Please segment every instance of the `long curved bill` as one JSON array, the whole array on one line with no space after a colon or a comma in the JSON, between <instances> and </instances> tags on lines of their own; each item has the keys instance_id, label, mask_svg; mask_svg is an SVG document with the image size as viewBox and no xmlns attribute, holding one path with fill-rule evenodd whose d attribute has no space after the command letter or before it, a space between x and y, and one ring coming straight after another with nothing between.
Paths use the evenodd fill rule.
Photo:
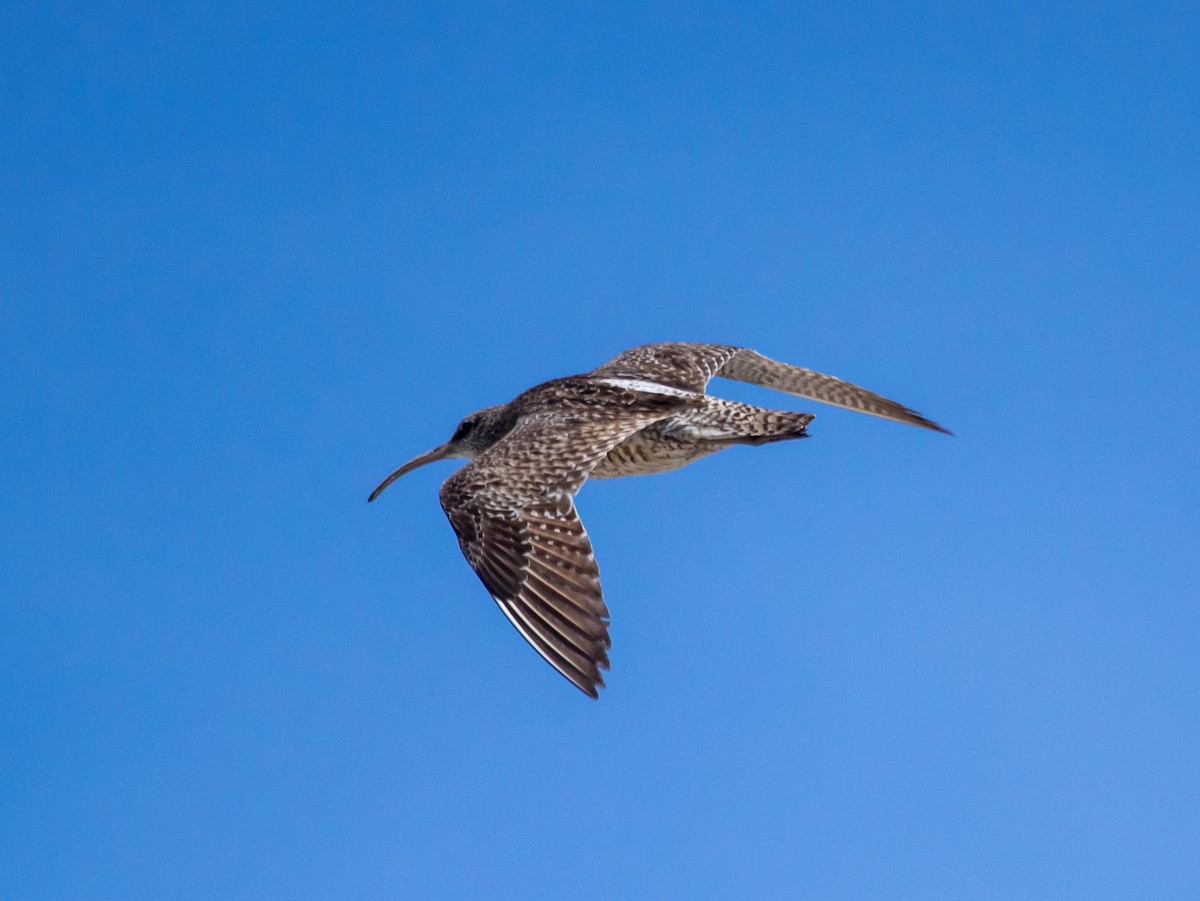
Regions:
<instances>
[{"instance_id":1,"label":"long curved bill","mask_svg":"<svg viewBox=\"0 0 1200 901\"><path fill-rule=\"evenodd\" d=\"M445 458L452 455L453 449L448 442L424 453L404 464L393 472L379 484L369 496L368 502L372 502L388 487L395 481L404 475L422 466Z\"/></svg>"}]
</instances>

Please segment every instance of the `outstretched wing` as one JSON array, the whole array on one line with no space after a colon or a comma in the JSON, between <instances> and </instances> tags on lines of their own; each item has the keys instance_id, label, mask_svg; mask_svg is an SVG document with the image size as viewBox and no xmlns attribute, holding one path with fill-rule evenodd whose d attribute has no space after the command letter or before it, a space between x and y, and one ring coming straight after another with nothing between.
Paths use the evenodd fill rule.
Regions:
<instances>
[{"instance_id":1,"label":"outstretched wing","mask_svg":"<svg viewBox=\"0 0 1200 901\"><path fill-rule=\"evenodd\" d=\"M734 357L742 352L741 348L723 345L675 342L642 345L625 351L587 374L592 377L643 380L698 393L704 393L708 382Z\"/></svg>"},{"instance_id":2,"label":"outstretched wing","mask_svg":"<svg viewBox=\"0 0 1200 901\"><path fill-rule=\"evenodd\" d=\"M608 668L609 612L602 596L597 564L588 538L569 495L562 494L543 504L502 512L470 502L444 505L465 557L509 621L543 658L576 686L594 698L604 683L600 670Z\"/></svg>"},{"instance_id":3,"label":"outstretched wing","mask_svg":"<svg viewBox=\"0 0 1200 901\"><path fill-rule=\"evenodd\" d=\"M712 377L717 376L762 386L836 406L949 434L949 431L915 411L880 395L835 377L770 359L752 350L724 345L684 343L663 343L639 346L626 351L588 374L593 376L645 380L696 392L703 393Z\"/></svg>"},{"instance_id":4,"label":"outstretched wing","mask_svg":"<svg viewBox=\"0 0 1200 901\"><path fill-rule=\"evenodd\" d=\"M536 414L520 422L506 437L448 479L443 485L439 497L465 557L507 618L547 662L593 699L604 684L600 670L608 668L609 621L592 546L574 507L573 496L593 469L612 448L643 427L671 415L674 408L663 396L650 396L644 402L634 399L624 408Z\"/></svg>"}]
</instances>

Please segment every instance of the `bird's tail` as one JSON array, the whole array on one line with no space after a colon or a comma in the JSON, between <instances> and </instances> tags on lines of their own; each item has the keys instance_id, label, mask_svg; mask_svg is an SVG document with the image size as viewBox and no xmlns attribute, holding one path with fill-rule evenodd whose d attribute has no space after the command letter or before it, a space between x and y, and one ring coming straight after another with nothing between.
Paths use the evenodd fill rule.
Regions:
<instances>
[{"instance_id":1,"label":"bird's tail","mask_svg":"<svg viewBox=\"0 0 1200 901\"><path fill-rule=\"evenodd\" d=\"M706 396L703 407L680 415L664 424L663 432L666 436L692 443L724 446L734 444L760 445L777 441L807 437L806 428L813 418L813 414L766 409L739 402Z\"/></svg>"}]
</instances>

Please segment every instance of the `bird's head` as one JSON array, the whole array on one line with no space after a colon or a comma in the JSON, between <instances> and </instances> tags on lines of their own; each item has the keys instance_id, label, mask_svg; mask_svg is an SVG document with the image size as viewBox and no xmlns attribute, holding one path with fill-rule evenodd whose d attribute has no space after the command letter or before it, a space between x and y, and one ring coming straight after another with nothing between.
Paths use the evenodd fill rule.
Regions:
<instances>
[{"instance_id":1,"label":"bird's head","mask_svg":"<svg viewBox=\"0 0 1200 901\"><path fill-rule=\"evenodd\" d=\"M498 405L474 412L461 420L447 442L410 460L390 474L369 496L368 501L372 501L393 482L402 476L422 466L442 459L457 458L473 459L503 437L514 426L513 418L507 414L507 405Z\"/></svg>"},{"instance_id":2,"label":"bird's head","mask_svg":"<svg viewBox=\"0 0 1200 901\"><path fill-rule=\"evenodd\" d=\"M512 428L513 423L506 414L508 405L498 405L471 413L459 422L446 446L453 448L455 452L449 455L474 459L478 454L492 446Z\"/></svg>"}]
</instances>

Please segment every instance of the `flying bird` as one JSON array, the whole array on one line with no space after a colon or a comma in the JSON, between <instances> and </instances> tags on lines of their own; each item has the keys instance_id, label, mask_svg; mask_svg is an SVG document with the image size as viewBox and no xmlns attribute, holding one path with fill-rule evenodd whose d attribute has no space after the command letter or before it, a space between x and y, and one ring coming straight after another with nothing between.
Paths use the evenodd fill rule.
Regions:
<instances>
[{"instance_id":1,"label":"flying bird","mask_svg":"<svg viewBox=\"0 0 1200 901\"><path fill-rule=\"evenodd\" d=\"M438 496L467 560L508 620L547 662L582 691L595 699L609 665L609 616L591 543L575 509L574 496L586 480L666 472L735 445L757 445L806 437L812 414L771 410L706 395L707 384L716 375L948 434L946 429L909 408L833 376L774 361L750 349L717 344L661 343L634 347L588 373L540 383L509 402L472 413L460 422L448 441L397 468L367 498L373 501L398 478L425 464L450 457L471 460L445 481Z\"/></svg>"}]
</instances>

